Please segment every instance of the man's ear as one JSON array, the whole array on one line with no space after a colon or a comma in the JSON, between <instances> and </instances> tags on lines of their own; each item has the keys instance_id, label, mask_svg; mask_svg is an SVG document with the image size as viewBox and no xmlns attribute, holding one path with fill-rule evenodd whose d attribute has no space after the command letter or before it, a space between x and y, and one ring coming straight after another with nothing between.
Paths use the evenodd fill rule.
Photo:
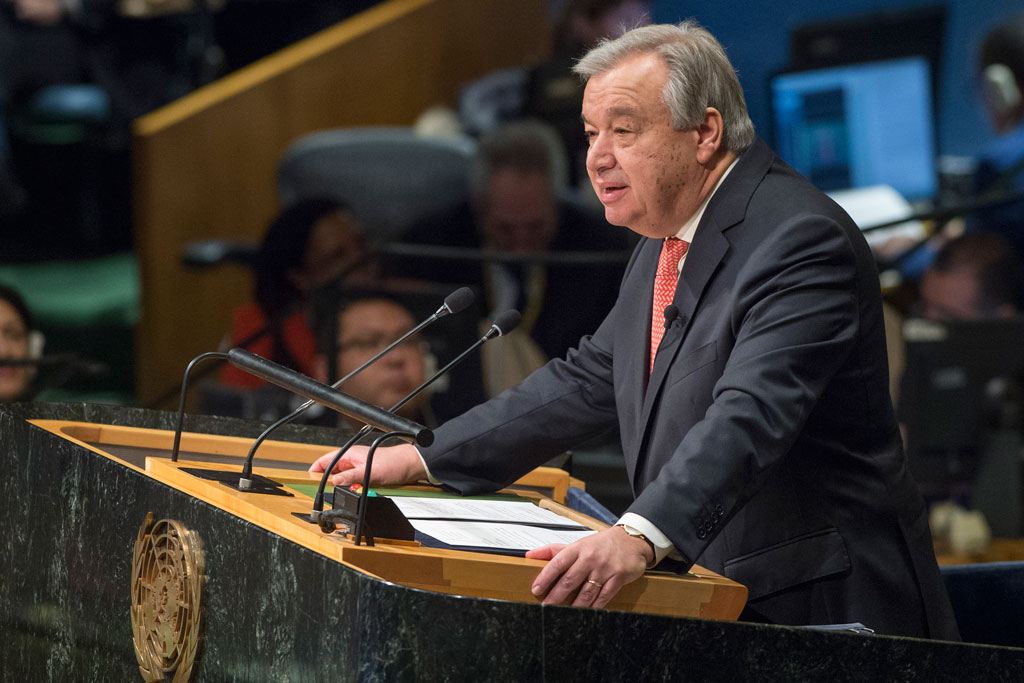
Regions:
<instances>
[{"instance_id":1,"label":"man's ear","mask_svg":"<svg viewBox=\"0 0 1024 683\"><path fill-rule=\"evenodd\" d=\"M697 159L700 164L709 164L722 145L724 133L724 123L721 113L713 107L707 107L705 115L705 120L696 128L697 136Z\"/></svg>"}]
</instances>

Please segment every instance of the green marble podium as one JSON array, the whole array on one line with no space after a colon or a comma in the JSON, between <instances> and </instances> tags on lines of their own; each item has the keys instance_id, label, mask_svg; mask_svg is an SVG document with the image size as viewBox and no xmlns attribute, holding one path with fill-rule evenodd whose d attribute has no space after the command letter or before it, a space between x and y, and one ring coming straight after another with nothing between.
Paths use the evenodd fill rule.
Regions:
<instances>
[{"instance_id":1,"label":"green marble podium","mask_svg":"<svg viewBox=\"0 0 1024 683\"><path fill-rule=\"evenodd\" d=\"M192 681L358 681L451 680L465 681L812 680L915 681L1024 680L1024 650L602 610L598 611L456 595L408 587L352 569L304 546L28 422L49 419L167 430L174 426L174 414L79 404L25 404L0 407L0 516L6 524L0 551L0 680L141 681L134 649L130 604L133 542L148 512L200 531L205 556L204 627ZM226 419L189 417L188 431L235 436L256 436L262 425ZM282 440L320 444L337 442L333 431L297 428L283 431Z\"/></svg>"}]
</instances>

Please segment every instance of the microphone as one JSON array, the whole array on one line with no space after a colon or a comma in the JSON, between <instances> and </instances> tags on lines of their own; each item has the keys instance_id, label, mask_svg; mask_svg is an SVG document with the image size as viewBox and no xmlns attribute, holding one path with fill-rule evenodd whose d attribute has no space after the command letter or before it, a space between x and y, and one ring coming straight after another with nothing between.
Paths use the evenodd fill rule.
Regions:
<instances>
[{"instance_id":1,"label":"microphone","mask_svg":"<svg viewBox=\"0 0 1024 683\"><path fill-rule=\"evenodd\" d=\"M521 320L521 315L518 310L510 309L496 316L486 334L457 356L397 403L391 407L389 411L396 411L415 396L458 364L467 356L477 348L490 339L507 334L517 327Z\"/></svg>"},{"instance_id":2,"label":"microphone","mask_svg":"<svg viewBox=\"0 0 1024 683\"><path fill-rule=\"evenodd\" d=\"M445 298L441 307L425 320L389 344L379 352L330 386L335 389L352 377L361 372L413 335L421 331L438 320L451 314L460 312L469 307L475 299L475 295L469 287L463 287L454 291ZM272 431L282 425L292 421L313 405L314 401L310 400L301 405L291 413L269 427L267 431ZM262 442L268 435L262 435L257 441Z\"/></svg>"},{"instance_id":3,"label":"microphone","mask_svg":"<svg viewBox=\"0 0 1024 683\"><path fill-rule=\"evenodd\" d=\"M680 317L680 312L678 308L675 304L670 304L664 308L664 329L667 331Z\"/></svg>"},{"instance_id":4,"label":"microphone","mask_svg":"<svg viewBox=\"0 0 1024 683\"><path fill-rule=\"evenodd\" d=\"M473 303L475 295L469 287L462 287L450 293L444 300L442 305L428 318L392 342L365 362L332 384L331 388L337 389L341 384L362 371L410 337L443 317L463 311ZM273 431L295 419L308 409L316 401L308 400L290 413L270 425L254 440L242 469L239 488L245 490L250 489L252 478L252 464L257 450Z\"/></svg>"},{"instance_id":5,"label":"microphone","mask_svg":"<svg viewBox=\"0 0 1024 683\"><path fill-rule=\"evenodd\" d=\"M433 434L429 429L413 421L396 415L315 380L291 369L273 362L243 349L234 348L227 352L228 362L266 381L284 388L383 431L400 432L410 436L406 439L428 447L433 441Z\"/></svg>"},{"instance_id":6,"label":"microphone","mask_svg":"<svg viewBox=\"0 0 1024 683\"><path fill-rule=\"evenodd\" d=\"M372 430L372 426L366 425L342 446L326 468L319 484L310 518L313 521L319 523L323 531L330 533L336 529L333 518L352 519L351 509L345 509L342 502L336 492L332 511L323 512L325 487L329 478L340 459L356 442ZM389 409L397 410L435 381L461 362L476 349L491 339L507 334L517 327L522 317L518 311L510 309L496 316L488 330L484 335ZM364 478L361 496L365 498L369 493L373 450L368 455L364 470ZM356 544L360 543L362 527L362 516L356 518ZM364 500L358 508L361 512L367 508ZM372 545L372 540L368 538L368 545Z\"/></svg>"}]
</instances>

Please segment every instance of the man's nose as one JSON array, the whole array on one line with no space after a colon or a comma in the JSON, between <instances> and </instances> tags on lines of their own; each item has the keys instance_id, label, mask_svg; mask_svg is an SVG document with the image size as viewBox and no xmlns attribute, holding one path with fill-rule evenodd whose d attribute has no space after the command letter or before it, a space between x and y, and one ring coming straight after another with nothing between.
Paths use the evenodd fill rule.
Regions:
<instances>
[{"instance_id":1,"label":"man's nose","mask_svg":"<svg viewBox=\"0 0 1024 683\"><path fill-rule=\"evenodd\" d=\"M598 172L615 166L615 158L610 145L603 136L598 135L593 138L587 154L587 167L593 172Z\"/></svg>"}]
</instances>

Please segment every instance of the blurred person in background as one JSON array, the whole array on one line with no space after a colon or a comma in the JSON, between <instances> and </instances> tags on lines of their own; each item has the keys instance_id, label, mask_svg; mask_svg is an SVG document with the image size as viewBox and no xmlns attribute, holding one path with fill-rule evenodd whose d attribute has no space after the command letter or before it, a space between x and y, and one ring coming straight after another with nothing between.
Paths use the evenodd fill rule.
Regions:
<instances>
[{"instance_id":1,"label":"blurred person in background","mask_svg":"<svg viewBox=\"0 0 1024 683\"><path fill-rule=\"evenodd\" d=\"M978 76L985 108L998 138L984 148L979 156L975 182L975 192L981 198L995 198L1024 190L1024 12L1020 12L992 28L983 39L978 56ZM968 216L967 231L992 231L1003 237L1015 251L1019 259L1024 255L1024 200L1020 199L975 212Z\"/></svg>"},{"instance_id":2,"label":"blurred person in background","mask_svg":"<svg viewBox=\"0 0 1024 683\"><path fill-rule=\"evenodd\" d=\"M405 243L492 250L502 255L523 256L522 261L503 261L485 258L479 261L454 261L421 257L396 260L397 272L435 283L471 285L484 294L480 318L514 307L523 313L522 325L513 333L516 344L504 343L498 363L491 363L488 346L483 348L485 381L490 396L516 382L550 358L562 357L585 334L594 330L612 306L633 239L627 231L613 228L597 212L565 197L566 162L557 138L548 125L535 121L521 121L502 125L481 138L469 175L469 200L416 222L402 238ZM622 252L622 263L547 263L529 256L556 255L560 252ZM585 285L589 296L579 298L577 291Z\"/></svg>"},{"instance_id":3,"label":"blurred person in background","mask_svg":"<svg viewBox=\"0 0 1024 683\"><path fill-rule=\"evenodd\" d=\"M528 70L524 92L523 116L541 120L554 127L562 141L569 164L569 185L589 190L585 165L587 141L580 131L579 119L583 100L584 83L572 70L572 66L581 55L603 38L615 39L627 30L650 23L650 2L646 0L566 0L556 20L554 33L556 40L552 56Z\"/></svg>"},{"instance_id":4,"label":"blurred person in background","mask_svg":"<svg viewBox=\"0 0 1024 683\"><path fill-rule=\"evenodd\" d=\"M380 296L353 299L340 308L336 316L337 334L336 352L337 377L328 377L327 354L331 352L322 341L315 363L315 378L324 383L329 383L351 372L415 326L416 322L409 310L395 300ZM419 335L414 335L343 384L341 389L355 398L388 410L426 380L427 353L426 342ZM399 415L414 420L431 422L426 411L428 394L424 392L415 397L396 411Z\"/></svg>"},{"instance_id":5,"label":"blurred person in background","mask_svg":"<svg viewBox=\"0 0 1024 683\"><path fill-rule=\"evenodd\" d=\"M32 315L21 296L14 289L0 284L0 361L8 360L19 361L28 359L34 355L30 342L33 325ZM28 398L34 369L28 366L6 365L0 362L0 402L14 401Z\"/></svg>"},{"instance_id":6,"label":"blurred person in background","mask_svg":"<svg viewBox=\"0 0 1024 683\"><path fill-rule=\"evenodd\" d=\"M1018 265L1014 252L998 234L977 232L965 234L950 241L941 248L921 279L919 311L923 317L936 320L1005 318L1015 316L1018 310L1016 298L1019 287Z\"/></svg>"},{"instance_id":7,"label":"blurred person in background","mask_svg":"<svg viewBox=\"0 0 1024 683\"><path fill-rule=\"evenodd\" d=\"M339 280L367 283L375 278L375 269L368 262L365 236L348 207L340 201L329 198L311 198L297 202L280 213L269 226L256 257L254 303L236 309L232 315L231 346L241 346L254 353L308 375L312 375L316 344L309 318L312 298L317 290ZM220 379L226 384L243 388L258 388L264 382L232 366L225 366Z\"/></svg>"}]
</instances>

